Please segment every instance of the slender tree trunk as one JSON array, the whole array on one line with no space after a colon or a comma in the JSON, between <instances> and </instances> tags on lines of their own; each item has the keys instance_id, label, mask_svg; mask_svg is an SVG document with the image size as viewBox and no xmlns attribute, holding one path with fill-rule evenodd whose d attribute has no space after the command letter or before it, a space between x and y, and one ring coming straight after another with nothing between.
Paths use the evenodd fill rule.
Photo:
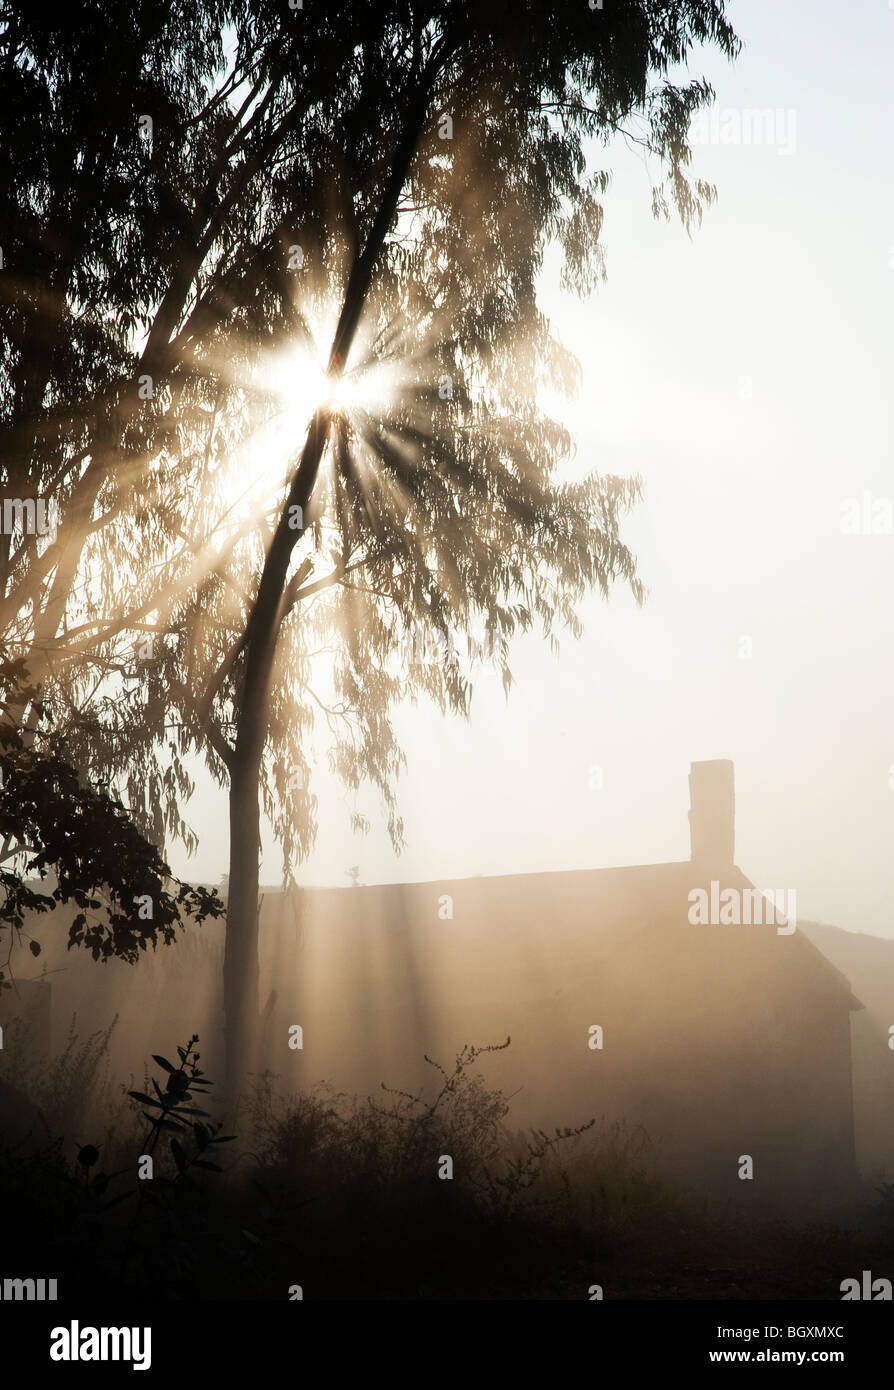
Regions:
<instances>
[{"instance_id":1,"label":"slender tree trunk","mask_svg":"<svg viewBox=\"0 0 894 1390\"><path fill-rule=\"evenodd\" d=\"M288 527L289 507L306 508L328 437L328 423L322 410L314 418L284 513L285 523L278 528L268 554L257 598L245 633L245 668L239 703L236 744L230 769L230 856L224 968L225 1082L229 1103L235 1106L245 1085L246 1074L253 1069L257 1052L259 1012L259 932L260 788L261 766L268 723L267 714L271 675L282 614L282 604L290 558L297 532Z\"/></svg>"},{"instance_id":2,"label":"slender tree trunk","mask_svg":"<svg viewBox=\"0 0 894 1390\"><path fill-rule=\"evenodd\" d=\"M258 955L259 916L258 909L260 842L259 776L260 762L256 748L238 750L231 767L229 884L224 968L225 1064L228 1101L237 1103L247 1073L253 1069L258 1015L259 962Z\"/></svg>"},{"instance_id":3,"label":"slender tree trunk","mask_svg":"<svg viewBox=\"0 0 894 1390\"><path fill-rule=\"evenodd\" d=\"M259 1008L259 936L260 776L266 733L271 674L281 622L291 556L300 531L293 518L302 518L311 498L329 432L329 419L324 406L314 416L292 484L266 557L257 594L240 644L245 660L243 681L236 714L237 732L230 787L230 869L224 969L226 1088L230 1104L236 1104L257 1055ZM328 375L336 381L343 372L372 281L375 265L390 227L427 112L433 83L449 47L445 42L430 63L410 101L388 179L365 246L353 264L329 358Z\"/></svg>"}]
</instances>

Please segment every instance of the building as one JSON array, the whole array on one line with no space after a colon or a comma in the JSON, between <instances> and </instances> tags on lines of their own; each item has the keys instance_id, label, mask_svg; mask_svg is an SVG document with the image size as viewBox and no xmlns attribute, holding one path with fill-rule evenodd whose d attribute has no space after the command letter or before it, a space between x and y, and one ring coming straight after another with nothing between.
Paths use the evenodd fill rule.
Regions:
<instances>
[{"instance_id":1,"label":"building","mask_svg":"<svg viewBox=\"0 0 894 1390\"><path fill-rule=\"evenodd\" d=\"M850 1191L856 1178L851 1063L851 1013L862 1007L845 979L797 927L791 889L774 898L763 895L734 863L734 789L731 762L693 763L690 782L691 859L687 862L267 895L263 911L262 989L268 1001L262 1050L273 1070L303 1085L328 1077L342 1089L377 1090L381 1082L410 1089L432 1077L425 1054L448 1066L462 1045L512 1044L482 1060L485 1078L511 1096L514 1122L551 1128L603 1117L646 1129L659 1171L716 1192L741 1193L742 1159L752 1158L754 1190L782 1200ZM289 1048L290 1027L302 1026L301 1052Z\"/></svg>"}]
</instances>

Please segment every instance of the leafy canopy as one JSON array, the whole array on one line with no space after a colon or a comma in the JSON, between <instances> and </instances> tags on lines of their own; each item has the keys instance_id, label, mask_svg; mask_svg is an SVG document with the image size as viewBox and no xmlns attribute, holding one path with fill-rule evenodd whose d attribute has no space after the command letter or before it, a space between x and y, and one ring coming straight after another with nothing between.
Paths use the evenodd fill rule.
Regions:
<instances>
[{"instance_id":1,"label":"leafy canopy","mask_svg":"<svg viewBox=\"0 0 894 1390\"><path fill-rule=\"evenodd\" d=\"M21 661L40 703L22 683L5 716L37 753L62 736L72 765L112 791L145 837L192 836L180 810L191 789L187 757L200 749L218 780L228 779L240 673L240 642L289 473L304 437L265 445L264 422L284 406L265 374L297 345L319 355L361 249L369 243L401 143L411 131L415 151L367 294L349 373L359 384L384 367L392 374L388 394L334 415L321 483L296 542L283 609L264 770L264 800L289 861L308 852L317 828L308 754L317 730L327 733L330 763L350 787L378 786L396 842L401 838L393 785L402 760L390 715L395 702L424 695L466 713L476 660L494 660L509 685L509 641L518 630L579 630L574 605L588 589L622 580L641 593L618 523L638 484L598 473L574 484L561 480L572 440L540 407L544 384L574 389L579 368L554 340L536 297L546 246L561 246L566 285L587 294L603 274L599 240L608 170L592 166L597 150L621 132L647 148L658 170L652 211L694 222L714 190L687 177L689 121L711 88L676 76L701 42L734 56L738 44L718 2L621 0L600 11L536 0L320 5L293 12L271 1L129 7L119 0L83 0L64 12L0 5L4 273L0 279L0 406L5 494L52 499L59 519L56 537L0 536L0 659L11 674ZM456 662L408 657L450 637ZM9 834L44 845L35 822L20 820Z\"/></svg>"}]
</instances>

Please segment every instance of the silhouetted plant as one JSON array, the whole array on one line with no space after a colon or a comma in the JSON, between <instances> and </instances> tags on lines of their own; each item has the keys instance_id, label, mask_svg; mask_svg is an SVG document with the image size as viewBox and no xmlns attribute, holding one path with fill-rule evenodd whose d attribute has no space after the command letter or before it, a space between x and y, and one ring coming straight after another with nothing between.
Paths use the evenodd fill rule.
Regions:
<instances>
[{"instance_id":1,"label":"silhouetted plant","mask_svg":"<svg viewBox=\"0 0 894 1390\"><path fill-rule=\"evenodd\" d=\"M498 1152L505 1118L510 1108L501 1091L487 1090L482 1076L470 1074L471 1069L482 1055L507 1049L512 1041L508 1036L504 1044L480 1046L465 1045L457 1055L451 1072L425 1054L424 1060L441 1074L442 1084L432 1100L425 1100L422 1090L413 1094L382 1084L382 1090L396 1098L387 1111L369 1102L370 1110L403 1126L403 1134L396 1136L404 1161L411 1160L422 1143L429 1152L431 1133L437 1129L442 1143L451 1145L479 1161Z\"/></svg>"},{"instance_id":2,"label":"silhouetted plant","mask_svg":"<svg viewBox=\"0 0 894 1390\"><path fill-rule=\"evenodd\" d=\"M77 1031L77 1014L73 1014L64 1046L54 1055L48 1057L29 1041L27 1027L20 1033L18 1020L14 1020L18 1059L16 1085L42 1115L47 1134L66 1136L79 1131L95 1133L97 1124L109 1120L117 1103L111 1082L109 1053L112 1038L119 1022L117 1013L109 1025L81 1038Z\"/></svg>"},{"instance_id":3,"label":"silhouetted plant","mask_svg":"<svg viewBox=\"0 0 894 1390\"><path fill-rule=\"evenodd\" d=\"M164 1089L153 1079L154 1097L139 1091L128 1091L130 1097L144 1107L141 1113L150 1124L140 1156L154 1158L157 1146L164 1133L173 1132L169 1146L175 1169L174 1176L163 1175L139 1180L140 1204L127 1235L123 1258L125 1265L133 1250L147 1205L155 1209L170 1234L176 1238L179 1255L189 1257L188 1243L183 1240L184 1231L191 1226L194 1230L202 1225L200 1215L185 1196L199 1189L191 1173L197 1169L221 1173L223 1169L207 1155L215 1146L232 1141L236 1136L221 1134L222 1125L211 1122L207 1111L193 1103L196 1093L203 1096L213 1083L198 1065L200 1054L194 1049L199 1037L193 1034L185 1048L178 1046L179 1066L175 1066L163 1056L154 1053L153 1060L166 1077ZM189 1146L176 1135L187 1135L191 1131Z\"/></svg>"},{"instance_id":4,"label":"silhouetted plant","mask_svg":"<svg viewBox=\"0 0 894 1390\"><path fill-rule=\"evenodd\" d=\"M91 1178L91 1171L99 1161L100 1151L97 1147L90 1144L78 1147L77 1163L83 1171L82 1207L80 1214L81 1221L88 1225L103 1226L103 1218L108 1211L131 1199L135 1195L131 1192L119 1193L106 1200L106 1196L110 1183L127 1170L120 1170L112 1175L99 1170Z\"/></svg>"}]
</instances>

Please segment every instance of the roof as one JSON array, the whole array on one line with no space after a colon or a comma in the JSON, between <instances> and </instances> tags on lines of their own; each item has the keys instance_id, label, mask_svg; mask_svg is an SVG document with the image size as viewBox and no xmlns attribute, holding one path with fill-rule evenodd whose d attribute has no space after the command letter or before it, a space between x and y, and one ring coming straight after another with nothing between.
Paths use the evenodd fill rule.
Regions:
<instances>
[{"instance_id":1,"label":"roof","mask_svg":"<svg viewBox=\"0 0 894 1390\"><path fill-rule=\"evenodd\" d=\"M746 962L742 952L748 942L760 945L760 969L790 968L836 995L847 1009L862 1009L847 980L803 933L778 934L775 926L693 926L689 921L690 893L698 887L708 892L713 878L722 889L753 890L757 888L736 865L719 871L685 861L660 864L449 879L407 883L266 891L262 911L266 953L273 947L280 968L295 948L338 967L339 960L356 972L360 957L371 978L437 972L439 978L475 969L475 976L527 977L539 984L563 981L617 954L665 956L663 944L668 937L685 957L698 942L708 956ZM276 935L274 943L266 934L270 927Z\"/></svg>"}]
</instances>

